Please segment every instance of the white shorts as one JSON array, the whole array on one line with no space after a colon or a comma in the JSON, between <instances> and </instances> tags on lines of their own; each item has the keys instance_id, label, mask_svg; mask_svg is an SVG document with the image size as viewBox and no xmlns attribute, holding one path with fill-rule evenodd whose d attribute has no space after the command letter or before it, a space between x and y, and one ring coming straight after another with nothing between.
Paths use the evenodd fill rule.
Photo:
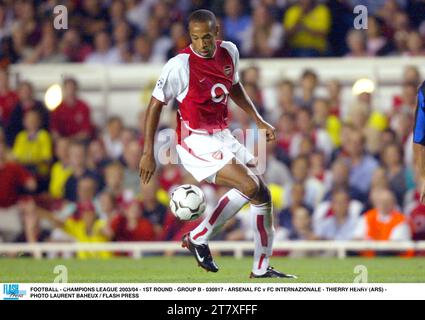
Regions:
<instances>
[{"instance_id":1,"label":"white shorts","mask_svg":"<svg viewBox=\"0 0 425 320\"><path fill-rule=\"evenodd\" d=\"M215 183L216 173L234 158L241 163L245 164L251 161L254 157L231 133L229 129L225 129L212 134L192 133L183 140L181 144L177 144L176 149L183 166L199 183L204 180L211 183Z\"/></svg>"}]
</instances>

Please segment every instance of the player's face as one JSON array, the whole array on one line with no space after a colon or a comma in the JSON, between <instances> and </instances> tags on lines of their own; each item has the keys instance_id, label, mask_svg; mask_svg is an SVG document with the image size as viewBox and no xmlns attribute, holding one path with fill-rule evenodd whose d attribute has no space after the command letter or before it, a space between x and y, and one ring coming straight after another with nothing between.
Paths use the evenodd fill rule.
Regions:
<instances>
[{"instance_id":1,"label":"player's face","mask_svg":"<svg viewBox=\"0 0 425 320\"><path fill-rule=\"evenodd\" d=\"M217 33L218 27L214 28L210 22L191 22L189 25L189 31L191 39L192 47L195 52L200 55L207 58L213 56L215 49L215 42L218 32Z\"/></svg>"}]
</instances>

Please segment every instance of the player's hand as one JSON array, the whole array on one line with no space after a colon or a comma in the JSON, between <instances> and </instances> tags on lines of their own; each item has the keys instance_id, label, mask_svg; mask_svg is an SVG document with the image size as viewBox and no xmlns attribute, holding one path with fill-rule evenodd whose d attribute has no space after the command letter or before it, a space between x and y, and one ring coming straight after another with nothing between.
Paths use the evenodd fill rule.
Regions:
<instances>
[{"instance_id":1,"label":"player's hand","mask_svg":"<svg viewBox=\"0 0 425 320\"><path fill-rule=\"evenodd\" d=\"M276 139L275 128L271 125L265 121L261 121L257 123L257 125L258 129L265 130L266 136L266 141L268 142L273 141Z\"/></svg>"},{"instance_id":2,"label":"player's hand","mask_svg":"<svg viewBox=\"0 0 425 320\"><path fill-rule=\"evenodd\" d=\"M150 180L156 169L156 164L154 156L149 154L143 154L139 163L139 175L141 178L143 184L147 184Z\"/></svg>"}]
</instances>

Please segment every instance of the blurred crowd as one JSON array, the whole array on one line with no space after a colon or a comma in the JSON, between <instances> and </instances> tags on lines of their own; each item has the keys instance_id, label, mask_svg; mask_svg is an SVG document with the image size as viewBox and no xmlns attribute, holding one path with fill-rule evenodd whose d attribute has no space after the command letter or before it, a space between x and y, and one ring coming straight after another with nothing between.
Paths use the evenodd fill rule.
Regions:
<instances>
[{"instance_id":1,"label":"blurred crowd","mask_svg":"<svg viewBox=\"0 0 425 320\"><path fill-rule=\"evenodd\" d=\"M417 90L422 77L416 67L408 66L400 76L400 87L383 113L375 104L373 92L361 92L348 102L342 100L342 84L337 78L324 84L314 70L306 69L297 80L282 80L273 87L277 108L267 109L264 102L265 93L261 86L261 70L252 65L240 73L247 92L265 118L277 128L278 140L267 145L267 167L265 178L272 192L277 240L349 240L354 239L385 240L425 240L425 206L420 203L413 164L412 136ZM35 96L32 82L21 81L16 88L11 86L7 69L0 69L0 241L7 242L81 242L178 240L198 223L177 221L168 209L169 193L176 185L196 182L180 165L161 165L149 185L140 185L138 165L143 145L144 113L140 113L137 127L127 127L119 115L109 117L105 125L98 127L93 123L89 104L80 97L78 81L70 77L63 80L63 102L52 112ZM56 31L52 27L51 9L60 1L0 1L0 59L3 66L13 63L82 62L92 63L163 62L189 43L184 23L188 13L199 7L207 7L219 13L222 36L237 43L243 57L315 56L342 55L350 56L403 55L423 55L424 1L297 1L250 1L250 7L238 0L220 1L136 1L65 1L69 14L69 30ZM253 237L246 207L227 224L218 239L247 240ZM369 29L364 32L350 30L352 21L352 7L356 4L366 4L370 10ZM242 110L232 106L230 128L255 129L254 125ZM208 200L207 211L212 209L226 189L205 183L201 185ZM176 127L172 120L161 125L161 130ZM78 252L82 258L94 255L88 252ZM109 252L101 252L101 256L110 256ZM324 94L317 93L320 85Z\"/></svg>"},{"instance_id":2,"label":"blurred crowd","mask_svg":"<svg viewBox=\"0 0 425 320\"><path fill-rule=\"evenodd\" d=\"M163 63L189 44L187 30L187 17L194 10L207 7L217 14L220 26L220 38L232 41L238 45L242 57L262 58L279 57L311 57L334 56L360 57L381 56L425 56L425 3L420 0L329 0L325 1L311 0L252 0L248 1L234 0L39 0L1 0L0 5L0 67L13 63L49 63L76 62L110 64L129 63ZM55 29L53 22L55 16L54 7L59 4L66 5L68 29ZM355 5L365 5L368 9L368 19L358 19L362 24L367 23L367 29L354 30L354 19L358 16L352 12Z\"/></svg>"},{"instance_id":3,"label":"blurred crowd","mask_svg":"<svg viewBox=\"0 0 425 320\"><path fill-rule=\"evenodd\" d=\"M278 107L270 110L264 107L264 93L260 86L261 70L253 65L241 71L241 80L261 113L277 130L277 140L267 145L267 163L265 177L272 193L276 230L276 240L350 240L354 239L385 240L425 240L425 205L420 203L414 173L412 149L412 134L417 91L421 77L416 67L407 66L401 76L402 84L394 95L388 112L379 111L374 104L373 92L361 92L349 102L344 102L341 95L342 84L335 79L323 84L314 70L306 69L297 81L283 80L275 85L274 90ZM176 220L169 210L169 194L176 186L186 183L198 184L180 165L172 164L161 165L149 185L141 185L138 173L138 163L142 152L144 115L141 111L137 128L127 127L119 116L111 116L103 127L96 127L91 119L90 107L79 95L79 84L74 78L66 78L63 83L63 102L53 111L49 111L42 101L36 100L31 82L21 82L16 89L9 86L8 73L3 69L0 74L0 237L5 242L76 241L88 242L180 240L183 234L197 225L198 221L184 222ZM247 240L253 238L247 207L227 224L217 240ZM255 125L239 107L230 106L230 129L255 129ZM208 202L207 210L212 210L219 199L227 190L204 182L202 186ZM159 133L175 127L175 120L161 124ZM323 94L318 94L318 85L325 89ZM86 252L80 252L81 257L91 256Z\"/></svg>"}]
</instances>

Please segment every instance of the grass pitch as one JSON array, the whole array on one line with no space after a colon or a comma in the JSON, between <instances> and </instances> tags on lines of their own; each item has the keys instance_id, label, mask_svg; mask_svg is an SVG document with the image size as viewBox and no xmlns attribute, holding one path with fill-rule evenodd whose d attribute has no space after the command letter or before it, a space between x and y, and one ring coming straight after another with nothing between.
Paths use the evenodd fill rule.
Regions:
<instances>
[{"instance_id":1,"label":"grass pitch","mask_svg":"<svg viewBox=\"0 0 425 320\"><path fill-rule=\"evenodd\" d=\"M0 283L19 282L46 283L53 282L57 274L53 273L56 265L65 265L68 270L68 282L73 283L217 283L247 283L251 282L308 283L352 283L357 274L354 273L354 268L358 265L364 265L368 271L368 283L412 283L425 282L425 258L414 258L410 259L396 258L376 258L372 259L356 258L348 258L344 260L329 258L318 258L294 259L274 257L272 261L273 266L278 270L300 276L298 280L286 279L248 279L252 262L252 258L235 259L231 257L217 257L216 261L220 268L218 273L208 273L198 267L193 257L147 257L137 260L126 258L118 258L107 260L78 260L74 259L66 260L36 260L28 258L11 259L7 258L0 258Z\"/></svg>"}]
</instances>

